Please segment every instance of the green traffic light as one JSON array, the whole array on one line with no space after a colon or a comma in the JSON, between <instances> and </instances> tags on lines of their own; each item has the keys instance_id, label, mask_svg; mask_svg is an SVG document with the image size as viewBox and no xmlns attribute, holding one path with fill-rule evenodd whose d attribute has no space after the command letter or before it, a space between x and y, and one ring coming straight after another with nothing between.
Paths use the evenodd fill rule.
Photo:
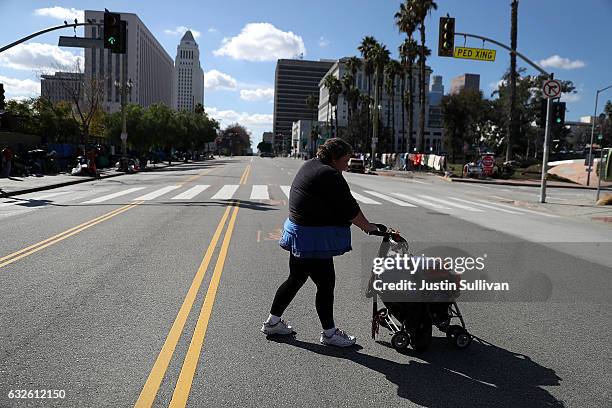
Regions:
<instances>
[{"instance_id":1,"label":"green traffic light","mask_svg":"<svg viewBox=\"0 0 612 408\"><path fill-rule=\"evenodd\" d=\"M557 118L556 121L557 123L561 123L561 119L559 118Z\"/></svg>"},{"instance_id":2,"label":"green traffic light","mask_svg":"<svg viewBox=\"0 0 612 408\"><path fill-rule=\"evenodd\" d=\"M116 41L117 40L113 37L109 37L108 40L108 42L112 45L114 45Z\"/></svg>"}]
</instances>

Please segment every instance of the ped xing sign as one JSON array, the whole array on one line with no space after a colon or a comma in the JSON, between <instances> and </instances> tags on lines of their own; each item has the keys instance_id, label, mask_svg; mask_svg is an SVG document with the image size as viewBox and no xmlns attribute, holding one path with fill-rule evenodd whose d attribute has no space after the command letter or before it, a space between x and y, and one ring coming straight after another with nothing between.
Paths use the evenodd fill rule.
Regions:
<instances>
[{"instance_id":1,"label":"ped xing sign","mask_svg":"<svg viewBox=\"0 0 612 408\"><path fill-rule=\"evenodd\" d=\"M455 47L454 52L454 58L468 59L484 61L495 61L496 54L496 50L477 48L459 47Z\"/></svg>"}]
</instances>

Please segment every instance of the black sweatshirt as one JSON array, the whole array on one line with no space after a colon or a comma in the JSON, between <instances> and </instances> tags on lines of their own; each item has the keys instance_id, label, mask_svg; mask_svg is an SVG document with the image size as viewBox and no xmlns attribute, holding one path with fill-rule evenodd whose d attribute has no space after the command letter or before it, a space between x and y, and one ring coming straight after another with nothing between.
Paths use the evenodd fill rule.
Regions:
<instances>
[{"instance_id":1,"label":"black sweatshirt","mask_svg":"<svg viewBox=\"0 0 612 408\"><path fill-rule=\"evenodd\" d=\"M305 162L296 175L292 183L289 202L290 220L296 224L304 226L350 226L351 222L358 214L360 209L358 204L351 194L350 189L342 174L331 166L324 164L319 158L314 158Z\"/></svg>"}]
</instances>

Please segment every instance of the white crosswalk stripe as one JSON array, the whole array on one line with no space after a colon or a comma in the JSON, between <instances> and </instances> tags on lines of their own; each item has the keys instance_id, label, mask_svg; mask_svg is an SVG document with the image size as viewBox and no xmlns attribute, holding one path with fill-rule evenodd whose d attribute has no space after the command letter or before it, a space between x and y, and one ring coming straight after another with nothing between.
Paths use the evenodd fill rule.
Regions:
<instances>
[{"instance_id":1,"label":"white crosswalk stripe","mask_svg":"<svg viewBox=\"0 0 612 408\"><path fill-rule=\"evenodd\" d=\"M219 200L223 199L227 200L232 199L233 196L238 189L240 185L224 185L211 199L215 200Z\"/></svg>"},{"instance_id":2,"label":"white crosswalk stripe","mask_svg":"<svg viewBox=\"0 0 612 408\"><path fill-rule=\"evenodd\" d=\"M419 197L429 200L437 202L442 204L461 209L468 211L477 212L483 212L483 210L471 207L466 206L466 205L454 203L447 200L442 199L426 195L419 195Z\"/></svg>"},{"instance_id":3,"label":"white crosswalk stripe","mask_svg":"<svg viewBox=\"0 0 612 408\"><path fill-rule=\"evenodd\" d=\"M289 199L290 191L290 186L280 186L281 189L286 196L288 200Z\"/></svg>"},{"instance_id":4,"label":"white crosswalk stripe","mask_svg":"<svg viewBox=\"0 0 612 408\"><path fill-rule=\"evenodd\" d=\"M0 203L0 207L6 207L22 203L37 201L47 200L51 198L70 193L74 191L61 191L63 192L43 193L31 193L24 196L20 196L19 198L13 198L9 200L11 201Z\"/></svg>"},{"instance_id":5,"label":"white crosswalk stripe","mask_svg":"<svg viewBox=\"0 0 612 408\"><path fill-rule=\"evenodd\" d=\"M512 214L520 214L522 213L518 212L501 208L498 208L491 205L480 203L469 201L454 197L447 197L447 198L458 201L473 205L479 206L485 208L493 209L494 210Z\"/></svg>"},{"instance_id":6,"label":"white crosswalk stripe","mask_svg":"<svg viewBox=\"0 0 612 408\"><path fill-rule=\"evenodd\" d=\"M479 201L495 207L500 207L521 212L533 214L552 218L559 218L559 216L551 214L525 209L514 206L507 205L499 203L493 203L482 200L477 200Z\"/></svg>"},{"instance_id":7,"label":"white crosswalk stripe","mask_svg":"<svg viewBox=\"0 0 612 408\"><path fill-rule=\"evenodd\" d=\"M253 185L252 188L250 199L255 200L268 200L270 199L268 191L268 186L266 185Z\"/></svg>"},{"instance_id":8,"label":"white crosswalk stripe","mask_svg":"<svg viewBox=\"0 0 612 408\"><path fill-rule=\"evenodd\" d=\"M381 204L381 203L362 195L352 191L351 192L352 195L355 199L356 200L365 204Z\"/></svg>"},{"instance_id":9,"label":"white crosswalk stripe","mask_svg":"<svg viewBox=\"0 0 612 408\"><path fill-rule=\"evenodd\" d=\"M451 208L441 205L433 203L410 196L405 194L399 193L391 193L394 195L401 198L414 203L419 204L425 207L432 207L433 209L440 210L451 210Z\"/></svg>"},{"instance_id":10,"label":"white crosswalk stripe","mask_svg":"<svg viewBox=\"0 0 612 408\"><path fill-rule=\"evenodd\" d=\"M167 186L154 191L134 199L131 201L149 201L159 197L172 191L181 187L178 185L174 185L172 186Z\"/></svg>"},{"instance_id":11,"label":"white crosswalk stripe","mask_svg":"<svg viewBox=\"0 0 612 408\"><path fill-rule=\"evenodd\" d=\"M122 196L144 189L146 187L136 187L114 193L106 195L90 200L83 202L83 204L86 204L99 203L113 199Z\"/></svg>"},{"instance_id":12,"label":"white crosswalk stripe","mask_svg":"<svg viewBox=\"0 0 612 408\"><path fill-rule=\"evenodd\" d=\"M397 199L378 192L366 190L365 193L366 193L397 205L404 207L417 207L414 205Z\"/></svg>"},{"instance_id":13,"label":"white crosswalk stripe","mask_svg":"<svg viewBox=\"0 0 612 408\"><path fill-rule=\"evenodd\" d=\"M181 193L176 196L171 198L173 200L186 200L194 198L196 196L207 189L210 185L197 185Z\"/></svg>"}]
</instances>

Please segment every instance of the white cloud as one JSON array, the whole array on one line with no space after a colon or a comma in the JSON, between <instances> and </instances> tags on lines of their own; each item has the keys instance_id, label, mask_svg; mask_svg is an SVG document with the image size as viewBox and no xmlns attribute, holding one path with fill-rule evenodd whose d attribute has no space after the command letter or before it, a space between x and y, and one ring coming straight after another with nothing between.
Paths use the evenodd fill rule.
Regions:
<instances>
[{"instance_id":1,"label":"white cloud","mask_svg":"<svg viewBox=\"0 0 612 408\"><path fill-rule=\"evenodd\" d=\"M45 16L54 18L60 20L65 20L71 23L76 19L80 22L84 22L84 10L81 10L73 8L67 8L56 6L55 7L34 9L34 14L40 16Z\"/></svg>"},{"instance_id":2,"label":"white cloud","mask_svg":"<svg viewBox=\"0 0 612 408\"><path fill-rule=\"evenodd\" d=\"M217 33L219 32L218 29L214 28L215 27L211 27L207 30L209 34L210 33Z\"/></svg>"},{"instance_id":3,"label":"white cloud","mask_svg":"<svg viewBox=\"0 0 612 408\"><path fill-rule=\"evenodd\" d=\"M164 30L164 33L169 35L176 36L182 36L189 30L191 31L195 39L199 38L201 34L199 31L183 26L177 26L174 30L168 29Z\"/></svg>"},{"instance_id":4,"label":"white cloud","mask_svg":"<svg viewBox=\"0 0 612 408\"><path fill-rule=\"evenodd\" d=\"M318 43L319 47L323 48L327 47L330 43L329 40L326 39L322 36L321 36Z\"/></svg>"},{"instance_id":5,"label":"white cloud","mask_svg":"<svg viewBox=\"0 0 612 408\"><path fill-rule=\"evenodd\" d=\"M213 52L215 56L228 56L234 59L240 60L257 61L272 61L281 58L292 58L300 54L307 54L302 37L297 35L292 32L284 32L278 29L271 24L267 23L249 23L242 29L241 33L234 37L230 38L223 38L221 47Z\"/></svg>"},{"instance_id":6,"label":"white cloud","mask_svg":"<svg viewBox=\"0 0 612 408\"><path fill-rule=\"evenodd\" d=\"M207 71L204 76L205 89L210 90L236 90L237 86L237 82L234 78L229 75L213 69L214 70Z\"/></svg>"},{"instance_id":7,"label":"white cloud","mask_svg":"<svg viewBox=\"0 0 612 408\"><path fill-rule=\"evenodd\" d=\"M549 67L553 68L569 70L574 69L582 68L586 66L584 62L580 60L576 60L572 61L567 58L563 58L558 55L554 55L547 58L539 61L540 65L545 68Z\"/></svg>"},{"instance_id":8,"label":"white cloud","mask_svg":"<svg viewBox=\"0 0 612 408\"><path fill-rule=\"evenodd\" d=\"M0 76L0 83L3 83L7 99L12 99L21 100L33 97L39 97L41 90L40 82L29 79L22 80L3 76Z\"/></svg>"},{"instance_id":9,"label":"white cloud","mask_svg":"<svg viewBox=\"0 0 612 408\"><path fill-rule=\"evenodd\" d=\"M205 107L206 113L218 121L219 121L222 128L234 123L238 123L246 127L251 133L251 140L253 143L253 147L257 145L258 141L261 141L262 133L265 131L270 131L272 128L273 118L273 114L261 114L259 113L251 114L243 112L237 112L233 110L220 110L214 107Z\"/></svg>"},{"instance_id":10,"label":"white cloud","mask_svg":"<svg viewBox=\"0 0 612 408\"><path fill-rule=\"evenodd\" d=\"M269 100L274 97L274 88L267 88L265 89L253 89L255 90L242 89L240 92L240 98L247 101L254 101Z\"/></svg>"},{"instance_id":11,"label":"white cloud","mask_svg":"<svg viewBox=\"0 0 612 408\"><path fill-rule=\"evenodd\" d=\"M561 97L561 101L570 103L579 101L580 99L581 101L581 95L578 93L562 93Z\"/></svg>"},{"instance_id":12,"label":"white cloud","mask_svg":"<svg viewBox=\"0 0 612 408\"><path fill-rule=\"evenodd\" d=\"M82 71L83 69L83 57L64 50L55 45L39 43L28 43L16 46L0 54L0 65L6 67L19 70L28 70L51 71L67 70L71 71L75 70L77 64Z\"/></svg>"},{"instance_id":13,"label":"white cloud","mask_svg":"<svg viewBox=\"0 0 612 408\"><path fill-rule=\"evenodd\" d=\"M499 87L506 84L506 81L502 79L503 80L498 80L497 82L493 82L489 84L489 87L494 91L499 89Z\"/></svg>"}]
</instances>

